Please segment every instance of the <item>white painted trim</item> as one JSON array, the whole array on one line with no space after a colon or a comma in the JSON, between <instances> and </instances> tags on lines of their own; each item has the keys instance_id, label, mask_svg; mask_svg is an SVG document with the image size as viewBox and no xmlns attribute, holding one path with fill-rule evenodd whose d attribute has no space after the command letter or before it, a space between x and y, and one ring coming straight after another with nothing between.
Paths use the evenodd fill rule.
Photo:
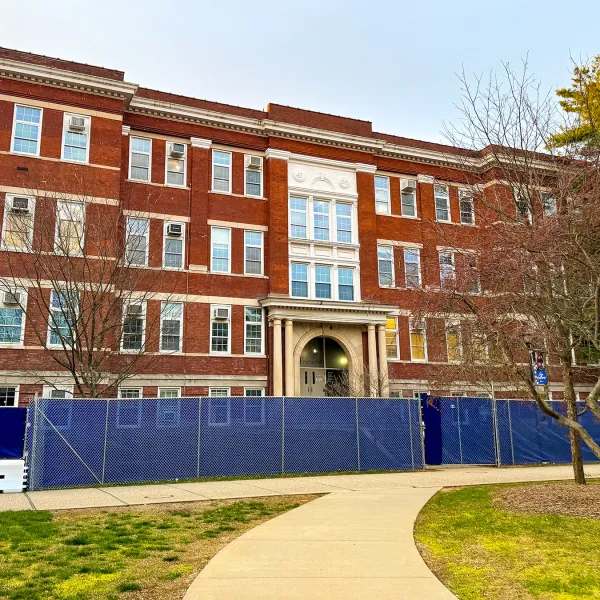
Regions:
<instances>
[{"instance_id":1,"label":"white painted trim","mask_svg":"<svg viewBox=\"0 0 600 600\"><path fill-rule=\"evenodd\" d=\"M163 301L161 304L161 308L159 330L159 351L161 354L172 355L178 355L182 354L183 346L183 332L185 303L181 302L171 302ZM179 304L181 307L181 315L179 321L179 348L176 350L163 350L163 324L166 304Z\"/></svg>"},{"instance_id":2,"label":"white painted trim","mask_svg":"<svg viewBox=\"0 0 600 600\"><path fill-rule=\"evenodd\" d=\"M210 148L212 144L212 140L205 139L193 137L190 138L190 143L193 148L207 149L211 149Z\"/></svg>"},{"instance_id":3,"label":"white painted trim","mask_svg":"<svg viewBox=\"0 0 600 600\"><path fill-rule=\"evenodd\" d=\"M264 352L265 350L265 317L264 310L260 308L261 320L260 324L261 328L261 345L260 352L248 352L246 348L247 336L247 327L246 327L248 323L256 323L254 322L246 322L246 308L258 308L253 306L244 307L244 316L243 320L244 332L244 356L265 356Z\"/></svg>"},{"instance_id":4,"label":"white painted trim","mask_svg":"<svg viewBox=\"0 0 600 600\"><path fill-rule=\"evenodd\" d=\"M207 225L225 228L236 228L249 230L262 231L268 231L268 226L255 224L234 222L217 220L211 219L207 219Z\"/></svg>"},{"instance_id":5,"label":"white painted trim","mask_svg":"<svg viewBox=\"0 0 600 600\"><path fill-rule=\"evenodd\" d=\"M244 274L250 276L260 276L264 275L264 233L260 230L244 229L243 233L244 235ZM261 239L260 250L260 273L248 273L246 269L247 259L247 251L249 247L257 248L257 246L253 244L249 246L246 242L246 233L250 233L259 234Z\"/></svg>"},{"instance_id":6,"label":"white painted trim","mask_svg":"<svg viewBox=\"0 0 600 600\"><path fill-rule=\"evenodd\" d=\"M214 193L232 193L233 165L233 153L230 151L219 150L213 149L211 157L211 183L210 190ZM223 167L226 165L215 165L215 154L216 152L229 155L229 169L228 190L219 190L215 189L215 166L219 166Z\"/></svg>"},{"instance_id":7,"label":"white painted trim","mask_svg":"<svg viewBox=\"0 0 600 600\"><path fill-rule=\"evenodd\" d=\"M268 160L272 158L274 159L278 159L286 161L289 161L291 156L295 156L291 152L278 149L274 148L268 148L265 152L265 158Z\"/></svg>"},{"instance_id":8,"label":"white painted trim","mask_svg":"<svg viewBox=\"0 0 600 600\"><path fill-rule=\"evenodd\" d=\"M35 222L36 197L26 194L11 193L13 194L5 193L4 208L0 248L2 250L18 252L31 252ZM28 240L26 240L28 248L22 248L14 246L7 246L5 242L6 227L7 221L7 216L10 210L10 203L15 196L27 197L31 204L31 209L30 213L31 217L31 226L29 233Z\"/></svg>"},{"instance_id":9,"label":"white painted trim","mask_svg":"<svg viewBox=\"0 0 600 600\"><path fill-rule=\"evenodd\" d=\"M129 135L129 155L128 176L128 180L132 182L139 183L152 183L152 138L141 136L133 135ZM148 179L146 180L136 179L132 177L132 156L133 152L132 145L132 139L137 139L149 141L150 144L150 148L148 153L136 151L137 154L148 154L149 159L148 172Z\"/></svg>"},{"instance_id":10,"label":"white painted trim","mask_svg":"<svg viewBox=\"0 0 600 600\"><path fill-rule=\"evenodd\" d=\"M187 178L188 162L187 158L188 150L188 144L184 142L165 141L165 159L164 182L164 186L181 189L187 189ZM184 156L173 160L183 160L184 165L183 172L183 184L174 184L168 182L168 162L170 158L170 150L175 142L184 146Z\"/></svg>"},{"instance_id":11,"label":"white painted trim","mask_svg":"<svg viewBox=\"0 0 600 600\"><path fill-rule=\"evenodd\" d=\"M67 162L78 164L89 164L89 159L91 143L91 125L92 121L91 117L84 114L71 112L65 112L63 116L63 126L61 146L61 160ZM86 123L83 133L87 135L86 153L86 157L84 161L80 161L73 159L69 159L65 158L65 147L66 135L69 130L69 120L71 116L83 118ZM81 133L80 131L75 133Z\"/></svg>"},{"instance_id":12,"label":"white painted trim","mask_svg":"<svg viewBox=\"0 0 600 600\"><path fill-rule=\"evenodd\" d=\"M165 220L163 224L163 238L162 261L162 268L166 270L175 271L182 271L185 269L186 243L186 223L177 221ZM181 259L181 267L166 266L166 243L168 239L181 240L182 244ZM181 225L183 231L181 236L174 236L168 235L167 231L169 224Z\"/></svg>"},{"instance_id":13,"label":"white painted trim","mask_svg":"<svg viewBox=\"0 0 600 600\"><path fill-rule=\"evenodd\" d=\"M232 270L232 241L231 228L227 227L221 227L211 226L210 253L210 257L211 273L230 274ZM228 267L226 271L214 271L214 237L213 232L216 228L228 232L228 243L227 241L228 252L227 265Z\"/></svg>"},{"instance_id":14,"label":"white painted trim","mask_svg":"<svg viewBox=\"0 0 600 600\"><path fill-rule=\"evenodd\" d=\"M231 344L232 338L232 325L233 317L231 305L224 305L210 304L210 319L209 324L210 328L209 335L209 354L212 356L230 356L232 352ZM228 325L227 351L217 351L212 349L213 335L213 323L222 323L226 321L223 319L217 321L213 317L213 312L215 308L228 308L229 312L229 317L226 322Z\"/></svg>"},{"instance_id":15,"label":"white painted trim","mask_svg":"<svg viewBox=\"0 0 600 600\"><path fill-rule=\"evenodd\" d=\"M39 157L40 155L42 135L42 128L44 112L43 108L41 107L19 103L15 103L13 113L12 130L10 146L10 153L22 156ZM14 148L15 136L17 119L16 116L18 107L27 108L34 108L40 110L40 121L38 127L38 136L36 152L32 153L17 151ZM2 63L2 59L0 59L0 66Z\"/></svg>"}]
</instances>

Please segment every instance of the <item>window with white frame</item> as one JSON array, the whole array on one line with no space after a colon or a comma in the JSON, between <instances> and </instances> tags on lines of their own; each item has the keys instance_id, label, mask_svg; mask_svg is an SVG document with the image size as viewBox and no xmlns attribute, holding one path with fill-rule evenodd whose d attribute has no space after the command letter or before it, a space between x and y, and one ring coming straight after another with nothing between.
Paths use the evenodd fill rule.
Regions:
<instances>
[{"instance_id":1,"label":"window with white frame","mask_svg":"<svg viewBox=\"0 0 600 600\"><path fill-rule=\"evenodd\" d=\"M434 194L436 214L436 221L448 222L451 220L450 213L449 186L445 185L434 184Z\"/></svg>"},{"instance_id":2,"label":"window with white frame","mask_svg":"<svg viewBox=\"0 0 600 600\"><path fill-rule=\"evenodd\" d=\"M138 399L142 398L142 388L131 388L121 387L118 394L119 398L124 399Z\"/></svg>"},{"instance_id":3,"label":"window with white frame","mask_svg":"<svg viewBox=\"0 0 600 600\"><path fill-rule=\"evenodd\" d=\"M481 283L478 265L477 255L473 252L468 252L463 254L468 287L468 291L473 294L479 294L481 291Z\"/></svg>"},{"instance_id":4,"label":"window with white frame","mask_svg":"<svg viewBox=\"0 0 600 600\"><path fill-rule=\"evenodd\" d=\"M181 398L181 388L177 387L158 387L158 398Z\"/></svg>"},{"instance_id":5,"label":"window with white frame","mask_svg":"<svg viewBox=\"0 0 600 600\"><path fill-rule=\"evenodd\" d=\"M38 156L40 152L40 144L42 120L42 109L33 107L15 104L15 108L11 148L13 152Z\"/></svg>"},{"instance_id":6,"label":"window with white frame","mask_svg":"<svg viewBox=\"0 0 600 600\"><path fill-rule=\"evenodd\" d=\"M250 389L246 388L245 391L244 408L244 425L262 425L265 421L265 407L262 389Z\"/></svg>"},{"instance_id":7,"label":"window with white frame","mask_svg":"<svg viewBox=\"0 0 600 600\"><path fill-rule=\"evenodd\" d=\"M488 349L487 336L482 332L475 331L472 335L472 346L473 358L475 362L483 363L487 361L488 357Z\"/></svg>"},{"instance_id":8,"label":"window with white frame","mask_svg":"<svg viewBox=\"0 0 600 600\"><path fill-rule=\"evenodd\" d=\"M264 388L244 388L244 396L249 397L264 397L265 393L265 392Z\"/></svg>"},{"instance_id":9,"label":"window with white frame","mask_svg":"<svg viewBox=\"0 0 600 600\"><path fill-rule=\"evenodd\" d=\"M557 207L556 200L550 192L540 192L541 200L545 216L551 216L557 213Z\"/></svg>"},{"instance_id":10,"label":"window with white frame","mask_svg":"<svg viewBox=\"0 0 600 600\"><path fill-rule=\"evenodd\" d=\"M318 299L331 299L332 295L331 282L331 273L332 269L331 266L323 265L315 265L315 297Z\"/></svg>"},{"instance_id":11,"label":"window with white frame","mask_svg":"<svg viewBox=\"0 0 600 600\"><path fill-rule=\"evenodd\" d=\"M151 139L130 136L130 160L129 179L144 182L151 182L151 155L152 143Z\"/></svg>"},{"instance_id":12,"label":"window with white frame","mask_svg":"<svg viewBox=\"0 0 600 600\"><path fill-rule=\"evenodd\" d=\"M161 388L163 389L159 389L159 398L156 404L157 411L156 414L156 425L161 428L176 427L180 426L181 402L178 396L171 396L167 393L179 391L176 389Z\"/></svg>"},{"instance_id":13,"label":"window with white frame","mask_svg":"<svg viewBox=\"0 0 600 600\"><path fill-rule=\"evenodd\" d=\"M245 317L245 354L252 354L263 355L263 312L261 308L257 307L245 307L244 311Z\"/></svg>"},{"instance_id":14,"label":"window with white frame","mask_svg":"<svg viewBox=\"0 0 600 600\"><path fill-rule=\"evenodd\" d=\"M35 207L35 197L9 194L5 194L4 215L2 230L2 249L20 251L27 251L32 249Z\"/></svg>"},{"instance_id":15,"label":"window with white frame","mask_svg":"<svg viewBox=\"0 0 600 600\"><path fill-rule=\"evenodd\" d=\"M386 355L388 359L394 360L399 358L398 335L398 321L396 317L387 317L386 320L385 336L386 342Z\"/></svg>"},{"instance_id":16,"label":"window with white frame","mask_svg":"<svg viewBox=\"0 0 600 600\"><path fill-rule=\"evenodd\" d=\"M532 222L531 206L527 191L518 187L514 187L514 193L516 216L516 221L519 223Z\"/></svg>"},{"instance_id":17,"label":"window with white frame","mask_svg":"<svg viewBox=\"0 0 600 600\"><path fill-rule=\"evenodd\" d=\"M292 238L307 239L307 234L308 215L307 212L307 198L292 197L290 199L290 234Z\"/></svg>"},{"instance_id":18,"label":"window with white frame","mask_svg":"<svg viewBox=\"0 0 600 600\"><path fill-rule=\"evenodd\" d=\"M389 177L374 176L375 192L376 212L380 214L390 214L390 184Z\"/></svg>"},{"instance_id":19,"label":"window with white frame","mask_svg":"<svg viewBox=\"0 0 600 600\"><path fill-rule=\"evenodd\" d=\"M446 338L447 358L448 362L460 362L462 355L461 335L460 328L460 322L456 321L447 321L445 329Z\"/></svg>"},{"instance_id":20,"label":"window with white frame","mask_svg":"<svg viewBox=\"0 0 600 600\"><path fill-rule=\"evenodd\" d=\"M63 119L62 159L65 160L79 162L89 162L89 145L91 121L91 117L75 114L65 113Z\"/></svg>"},{"instance_id":21,"label":"window with white frame","mask_svg":"<svg viewBox=\"0 0 600 600\"><path fill-rule=\"evenodd\" d=\"M472 225L475 223L474 202L472 193L468 190L460 189L458 193L459 194L460 216L460 220L461 224L465 224Z\"/></svg>"},{"instance_id":22,"label":"window with white frame","mask_svg":"<svg viewBox=\"0 0 600 600\"><path fill-rule=\"evenodd\" d=\"M149 230L149 220L136 218L128 217L126 223L126 264L129 266L147 266L148 260Z\"/></svg>"},{"instance_id":23,"label":"window with white frame","mask_svg":"<svg viewBox=\"0 0 600 600\"><path fill-rule=\"evenodd\" d=\"M291 295L294 297L308 298L308 264L304 263L292 263L291 268Z\"/></svg>"},{"instance_id":24,"label":"window with white frame","mask_svg":"<svg viewBox=\"0 0 600 600\"><path fill-rule=\"evenodd\" d=\"M123 351L140 351L144 348L145 336L146 310L146 303L142 301L137 303L133 300L125 304L124 309L123 327L121 347Z\"/></svg>"},{"instance_id":25,"label":"window with white frame","mask_svg":"<svg viewBox=\"0 0 600 600\"><path fill-rule=\"evenodd\" d=\"M209 388L209 414L208 419L209 425L218 426L229 425L230 421L230 402L229 398L230 394L230 388L220 387L222 388Z\"/></svg>"},{"instance_id":26,"label":"window with white frame","mask_svg":"<svg viewBox=\"0 0 600 600\"><path fill-rule=\"evenodd\" d=\"M119 388L119 399L117 402L116 426L120 429L131 429L140 427L142 418L142 388Z\"/></svg>"},{"instance_id":27,"label":"window with white frame","mask_svg":"<svg viewBox=\"0 0 600 600\"><path fill-rule=\"evenodd\" d=\"M245 274L254 275L263 275L263 231L254 231L244 230L244 248Z\"/></svg>"},{"instance_id":28,"label":"window with white frame","mask_svg":"<svg viewBox=\"0 0 600 600\"><path fill-rule=\"evenodd\" d=\"M61 291L51 290L47 346L59 348L69 348L73 345L75 336L76 322L78 310L78 298L74 292Z\"/></svg>"},{"instance_id":29,"label":"window with white frame","mask_svg":"<svg viewBox=\"0 0 600 600\"><path fill-rule=\"evenodd\" d=\"M0 408L5 407L14 407L18 406L19 390L18 385L13 387L0 387Z\"/></svg>"},{"instance_id":30,"label":"window with white frame","mask_svg":"<svg viewBox=\"0 0 600 600\"><path fill-rule=\"evenodd\" d=\"M245 194L249 196L262 197L262 177L263 171L262 169L263 161L262 157L253 155L245 155Z\"/></svg>"},{"instance_id":31,"label":"window with white frame","mask_svg":"<svg viewBox=\"0 0 600 600\"><path fill-rule=\"evenodd\" d=\"M181 222L165 221L163 228L164 241L163 250L163 267L170 269L182 269L184 265L183 257L185 242L185 223Z\"/></svg>"},{"instance_id":32,"label":"window with white frame","mask_svg":"<svg viewBox=\"0 0 600 600\"><path fill-rule=\"evenodd\" d=\"M403 252L404 256L405 284L407 288L417 288L421 286L420 248L405 247Z\"/></svg>"},{"instance_id":33,"label":"window with white frame","mask_svg":"<svg viewBox=\"0 0 600 600\"><path fill-rule=\"evenodd\" d=\"M7 285L4 290L0 290L0 345L5 346L10 346L23 344L24 335L25 315L24 310L26 306L27 298L25 292L17 290L11 290Z\"/></svg>"},{"instance_id":34,"label":"window with white frame","mask_svg":"<svg viewBox=\"0 0 600 600\"><path fill-rule=\"evenodd\" d=\"M72 398L73 394L73 386L62 386L44 385L42 394L44 398L57 399L63 399Z\"/></svg>"},{"instance_id":35,"label":"window with white frame","mask_svg":"<svg viewBox=\"0 0 600 600\"><path fill-rule=\"evenodd\" d=\"M231 320L231 306L223 305L211 305L211 323L210 346L210 352L213 354L230 354Z\"/></svg>"},{"instance_id":36,"label":"window with white frame","mask_svg":"<svg viewBox=\"0 0 600 600\"><path fill-rule=\"evenodd\" d=\"M160 327L161 336L160 337L160 352L181 352L182 348L183 303L177 302L163 302L162 305Z\"/></svg>"},{"instance_id":37,"label":"window with white frame","mask_svg":"<svg viewBox=\"0 0 600 600\"><path fill-rule=\"evenodd\" d=\"M211 271L221 273L231 273L230 261L231 228L211 227Z\"/></svg>"},{"instance_id":38,"label":"window with white frame","mask_svg":"<svg viewBox=\"0 0 600 600\"><path fill-rule=\"evenodd\" d=\"M329 213L330 207L330 202L319 200L313 200L313 226L314 230L313 235L313 239L323 241L329 241L330 219Z\"/></svg>"},{"instance_id":39,"label":"window with white frame","mask_svg":"<svg viewBox=\"0 0 600 600\"><path fill-rule=\"evenodd\" d=\"M413 319L411 318L409 323L410 331L411 360L415 362L422 362L427 360L426 333L425 321L421 319Z\"/></svg>"},{"instance_id":40,"label":"window with white frame","mask_svg":"<svg viewBox=\"0 0 600 600\"><path fill-rule=\"evenodd\" d=\"M401 197L401 215L407 217L417 217L416 194L416 180L406 179L400 179Z\"/></svg>"},{"instance_id":41,"label":"window with white frame","mask_svg":"<svg viewBox=\"0 0 600 600\"><path fill-rule=\"evenodd\" d=\"M336 203L335 207L336 213L336 219L337 241L341 243L352 243L353 239L352 232L352 207L350 204L340 203Z\"/></svg>"},{"instance_id":42,"label":"window with white frame","mask_svg":"<svg viewBox=\"0 0 600 600\"><path fill-rule=\"evenodd\" d=\"M440 282L440 287L448 287L454 279L455 275L455 271L454 252L450 251L440 251L439 254Z\"/></svg>"},{"instance_id":43,"label":"window with white frame","mask_svg":"<svg viewBox=\"0 0 600 600\"><path fill-rule=\"evenodd\" d=\"M166 142L166 174L165 181L167 185L179 187L186 187L186 181L187 144L176 142Z\"/></svg>"},{"instance_id":44,"label":"window with white frame","mask_svg":"<svg viewBox=\"0 0 600 600\"><path fill-rule=\"evenodd\" d=\"M231 170L232 154L229 152L213 150L212 155L212 190L216 192L224 192L231 193Z\"/></svg>"},{"instance_id":45,"label":"window with white frame","mask_svg":"<svg viewBox=\"0 0 600 600\"><path fill-rule=\"evenodd\" d=\"M84 205L80 202L59 201L57 203L57 210L55 240L55 251L66 256L79 256L83 255L84 247Z\"/></svg>"},{"instance_id":46,"label":"window with white frame","mask_svg":"<svg viewBox=\"0 0 600 600\"><path fill-rule=\"evenodd\" d=\"M354 301L354 269L343 267L337 267L338 285L338 299L342 301Z\"/></svg>"},{"instance_id":47,"label":"window with white frame","mask_svg":"<svg viewBox=\"0 0 600 600\"><path fill-rule=\"evenodd\" d=\"M378 259L379 283L380 287L394 287L394 266L393 262L394 254L393 246L377 245Z\"/></svg>"}]
</instances>

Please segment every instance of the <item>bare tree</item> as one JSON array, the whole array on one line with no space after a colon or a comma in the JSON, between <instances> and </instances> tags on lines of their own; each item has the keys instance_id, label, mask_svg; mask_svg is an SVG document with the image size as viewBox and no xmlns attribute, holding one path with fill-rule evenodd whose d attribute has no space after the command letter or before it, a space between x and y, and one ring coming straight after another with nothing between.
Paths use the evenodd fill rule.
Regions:
<instances>
[{"instance_id":1,"label":"bare tree","mask_svg":"<svg viewBox=\"0 0 600 600\"><path fill-rule=\"evenodd\" d=\"M387 374L383 374L378 371L376 375L371 375L369 369L368 364L364 364L361 372L345 370L332 371L333 374L327 382L325 388L325 395L335 397L379 397L382 390L388 387L388 379Z\"/></svg>"}]
</instances>

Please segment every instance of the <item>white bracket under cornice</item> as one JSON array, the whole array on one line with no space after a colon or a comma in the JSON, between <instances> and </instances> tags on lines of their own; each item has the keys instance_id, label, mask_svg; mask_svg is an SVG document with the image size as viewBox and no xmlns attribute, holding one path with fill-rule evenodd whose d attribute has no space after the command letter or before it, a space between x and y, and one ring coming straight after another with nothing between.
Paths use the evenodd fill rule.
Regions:
<instances>
[{"instance_id":1,"label":"white bracket under cornice","mask_svg":"<svg viewBox=\"0 0 600 600\"><path fill-rule=\"evenodd\" d=\"M190 141L192 148L209 149L211 149L210 148L212 144L212 140L209 140L201 138L192 137L191 136Z\"/></svg>"},{"instance_id":2,"label":"white bracket under cornice","mask_svg":"<svg viewBox=\"0 0 600 600\"><path fill-rule=\"evenodd\" d=\"M291 154L291 152L273 148L268 148L265 152L265 159L271 159L271 158L289 161Z\"/></svg>"},{"instance_id":3,"label":"white bracket under cornice","mask_svg":"<svg viewBox=\"0 0 600 600\"><path fill-rule=\"evenodd\" d=\"M435 181L435 176L419 174L417 176L417 181L420 183L433 185Z\"/></svg>"},{"instance_id":4,"label":"white bracket under cornice","mask_svg":"<svg viewBox=\"0 0 600 600\"><path fill-rule=\"evenodd\" d=\"M124 136L128 136L130 132L131 128L130 126L126 125L122 125L122 135Z\"/></svg>"},{"instance_id":5,"label":"white bracket under cornice","mask_svg":"<svg viewBox=\"0 0 600 600\"><path fill-rule=\"evenodd\" d=\"M355 166L356 172L361 172L373 174L376 172L378 166L371 164L355 163Z\"/></svg>"}]
</instances>

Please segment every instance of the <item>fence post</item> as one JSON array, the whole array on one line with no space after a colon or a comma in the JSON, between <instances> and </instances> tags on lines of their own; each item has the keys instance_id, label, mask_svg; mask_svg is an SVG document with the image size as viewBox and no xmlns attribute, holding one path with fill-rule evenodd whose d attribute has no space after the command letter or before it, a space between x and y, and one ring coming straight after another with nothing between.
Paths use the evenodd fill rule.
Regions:
<instances>
[{"instance_id":1,"label":"fence post","mask_svg":"<svg viewBox=\"0 0 600 600\"><path fill-rule=\"evenodd\" d=\"M104 438L103 459L102 466L101 483L104 484L105 482L105 468L106 464L107 444L108 429L109 415L109 405L110 399L107 397L106 404L105 429Z\"/></svg>"},{"instance_id":2,"label":"fence post","mask_svg":"<svg viewBox=\"0 0 600 600\"><path fill-rule=\"evenodd\" d=\"M458 437L459 446L460 460L460 465L464 464L463 459L462 441L461 428L460 402L460 398L456 398L457 412Z\"/></svg>"},{"instance_id":3,"label":"fence post","mask_svg":"<svg viewBox=\"0 0 600 600\"><path fill-rule=\"evenodd\" d=\"M511 399L506 399L508 411L509 427L511 450L512 463L514 467L515 463L514 446L513 440L512 421L511 416L511 412L510 408L511 404Z\"/></svg>"},{"instance_id":4,"label":"fence post","mask_svg":"<svg viewBox=\"0 0 600 600\"><path fill-rule=\"evenodd\" d=\"M198 399L198 424L197 447L197 478L200 478L200 469L201 447L201 426L202 410L201 412L202 404L202 399L200 396Z\"/></svg>"},{"instance_id":5,"label":"fence post","mask_svg":"<svg viewBox=\"0 0 600 600\"><path fill-rule=\"evenodd\" d=\"M360 446L359 420L358 409L358 397L355 397L355 415L356 431L357 453L357 460L358 470L360 473L361 469Z\"/></svg>"},{"instance_id":6,"label":"fence post","mask_svg":"<svg viewBox=\"0 0 600 600\"><path fill-rule=\"evenodd\" d=\"M411 412L411 400L408 400L408 409L409 431L410 442L411 460L412 468L414 471L415 467L413 443L412 417Z\"/></svg>"},{"instance_id":7,"label":"fence post","mask_svg":"<svg viewBox=\"0 0 600 600\"><path fill-rule=\"evenodd\" d=\"M282 407L282 420L281 425L282 429L281 436L281 473L284 474L285 472L285 397L281 397Z\"/></svg>"},{"instance_id":8,"label":"fence post","mask_svg":"<svg viewBox=\"0 0 600 600\"><path fill-rule=\"evenodd\" d=\"M498 421L497 406L495 398L493 391L492 392L492 413L494 432L494 443L496 458L496 466L499 467L501 466L501 454L500 447L499 426Z\"/></svg>"},{"instance_id":9,"label":"fence post","mask_svg":"<svg viewBox=\"0 0 600 600\"><path fill-rule=\"evenodd\" d=\"M35 461L36 463L38 451L37 453L38 417L38 396L36 391L34 398L33 405L34 403L33 420L32 448L29 472L28 473L30 485L28 485L28 489L35 490L35 485L34 472L35 470L34 465Z\"/></svg>"},{"instance_id":10,"label":"fence post","mask_svg":"<svg viewBox=\"0 0 600 600\"><path fill-rule=\"evenodd\" d=\"M426 427L423 418L422 400L421 397L420 392L418 392L418 398L417 400L419 416L419 431L421 448L422 458L422 463L424 469L426 466L426 452L425 443Z\"/></svg>"}]
</instances>

